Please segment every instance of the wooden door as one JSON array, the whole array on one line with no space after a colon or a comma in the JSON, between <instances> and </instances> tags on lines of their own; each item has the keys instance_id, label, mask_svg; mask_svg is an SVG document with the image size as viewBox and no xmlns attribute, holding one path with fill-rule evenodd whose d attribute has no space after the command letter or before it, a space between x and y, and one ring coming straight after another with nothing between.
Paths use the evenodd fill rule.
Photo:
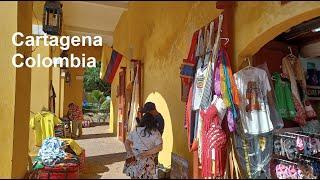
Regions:
<instances>
[{"instance_id":1,"label":"wooden door","mask_svg":"<svg viewBox=\"0 0 320 180\"><path fill-rule=\"evenodd\" d=\"M125 67L121 67L121 70L119 74L119 80L118 99L118 128L119 126L118 133L118 139L124 142L126 138L126 130L124 125L126 120L126 111L125 113L126 107L125 94L126 76L126 69Z\"/></svg>"}]
</instances>

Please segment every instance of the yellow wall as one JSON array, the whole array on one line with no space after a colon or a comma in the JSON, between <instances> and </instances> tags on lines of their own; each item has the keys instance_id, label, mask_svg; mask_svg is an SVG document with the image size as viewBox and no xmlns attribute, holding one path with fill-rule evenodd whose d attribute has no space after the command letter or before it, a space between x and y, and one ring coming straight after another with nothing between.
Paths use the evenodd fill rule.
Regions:
<instances>
[{"instance_id":1,"label":"yellow wall","mask_svg":"<svg viewBox=\"0 0 320 180\"><path fill-rule=\"evenodd\" d=\"M15 103L14 105L15 97L15 86L16 70L12 65L10 61L12 55L16 53L16 47L12 44L10 35L17 31L17 2L3 2L0 8L0 14L3 18L5 16L8 21L5 25L2 20L0 32L2 41L0 45L0 57L2 61L0 64L0 77L1 81L0 92L1 103L0 104L0 121L2 125L0 127L0 143L2 148L0 148L0 163L2 167L0 170L0 178L11 178L11 173L12 163L11 163L13 143L14 113ZM6 60L6 63L3 61Z\"/></svg>"},{"instance_id":2,"label":"yellow wall","mask_svg":"<svg viewBox=\"0 0 320 180\"><path fill-rule=\"evenodd\" d=\"M49 83L50 79L49 74L49 68L42 67L38 68L36 67L31 69L32 73L31 88L31 99L30 110L34 112L39 112L44 107L48 109L49 95ZM34 58L38 54L40 54L42 58L43 57L49 57L49 47L43 46L39 46L32 54Z\"/></svg>"},{"instance_id":3,"label":"yellow wall","mask_svg":"<svg viewBox=\"0 0 320 180\"><path fill-rule=\"evenodd\" d=\"M41 111L43 107L47 109L48 109L49 97L50 69L48 68L42 67L38 67L40 68L31 68L31 92L30 111L31 111L35 113ZM36 57L38 53L42 57L49 57L49 52L50 48L42 45L42 46L37 47L33 53L32 51L32 57ZM30 127L29 134L29 151L32 156L35 152L36 154L35 141L35 137L34 132ZM30 115L33 116L32 112Z\"/></svg>"},{"instance_id":4,"label":"yellow wall","mask_svg":"<svg viewBox=\"0 0 320 180\"><path fill-rule=\"evenodd\" d=\"M0 66L0 79L1 83L0 88L0 120L1 124L0 129L0 162L1 166L0 171L0 178L23 178L27 170L28 158L29 118L30 108L31 70L25 67L17 69L12 65L11 60L12 56L19 51L27 57L31 56L31 47L15 47L11 41L12 34L19 31L26 35L31 35L32 13L32 2L2 2L0 8L0 16L6 18L0 21L0 36L1 40L0 47L0 57L1 61Z\"/></svg>"},{"instance_id":5,"label":"yellow wall","mask_svg":"<svg viewBox=\"0 0 320 180\"><path fill-rule=\"evenodd\" d=\"M76 80L76 76L82 76L84 72L84 69L82 68L70 68L69 71L71 74L71 82L69 83L65 83L64 86L64 115L66 115L68 110L68 104L72 102L82 107L83 91L83 80Z\"/></svg>"},{"instance_id":6,"label":"yellow wall","mask_svg":"<svg viewBox=\"0 0 320 180\"><path fill-rule=\"evenodd\" d=\"M183 127L184 115L184 103L180 101L180 89L179 66L182 61L187 55L193 32L204 25L208 23L220 13L215 8L215 2L180 2L176 3L158 2L149 3L143 2L130 2L128 11L123 13L114 32L114 41L113 48L128 57L129 55L128 49L132 46L133 50L132 55L134 59L142 60L144 64L143 95L143 102L152 101L156 104L158 110L164 116L165 122L165 130L163 135L164 141L164 148L160 155L160 162L167 166L171 165L171 152L176 153L186 158L191 162L191 154L187 149L187 139L186 131ZM110 121L117 122L117 100L115 96L119 79L117 74L112 84L112 97ZM122 61L121 66L128 66L128 62Z\"/></svg>"}]
</instances>

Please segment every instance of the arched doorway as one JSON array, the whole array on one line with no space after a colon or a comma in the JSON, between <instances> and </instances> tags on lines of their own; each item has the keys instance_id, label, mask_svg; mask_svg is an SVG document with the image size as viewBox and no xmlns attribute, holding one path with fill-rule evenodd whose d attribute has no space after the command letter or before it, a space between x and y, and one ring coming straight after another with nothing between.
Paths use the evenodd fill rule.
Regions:
<instances>
[{"instance_id":1,"label":"arched doorway","mask_svg":"<svg viewBox=\"0 0 320 180\"><path fill-rule=\"evenodd\" d=\"M301 38L302 37L315 36L320 44L320 33L312 30L318 29L320 26L320 7L314 7L314 8L292 15L291 17L283 18L284 20L272 23L273 22L255 23L261 26L253 27L254 31L251 38L244 43L239 42L246 45L241 48L238 47L236 53L238 60L235 64L238 70L248 65L247 62L243 61L246 57L252 57L252 61L253 66L257 66L266 62L268 65L268 70L271 74L274 72L283 73L282 63L282 59L288 55L292 54L297 57L303 57L301 50L306 45ZM302 126L296 123L291 123L292 121L283 117L284 127L280 132L289 132L286 130L293 128L298 128L301 132ZM240 163L244 170L253 174L257 172L251 170L255 168L250 161L243 162ZM311 100L308 94L300 91L300 88L298 97L304 105L302 109L305 108L305 100ZM271 84L275 83L275 79L267 78L266 82ZM270 168L273 178L275 175L275 169L272 164ZM301 34L303 31L307 32L307 36ZM241 147L237 141L236 143L237 148ZM260 33L256 33L256 30L260 28ZM270 142L274 143L274 140L265 140ZM300 69L303 69L305 73L306 71L305 67ZM284 14L279 14L280 18ZM292 37L288 38L288 33ZM310 38L307 43L311 43ZM298 79L296 83L301 83ZM275 137L273 133L270 137ZM278 14L274 15L269 15L274 17ZM250 74L250 76L255 76L254 74ZM292 130L291 132L296 132L296 130ZM317 35L309 35L313 33ZM320 100L316 103L320 104ZM283 80L288 78L283 77ZM319 54L316 56L320 56L320 50ZM300 84L297 86L301 88ZM263 15L266 12L262 12ZM247 155L245 151L244 155ZM255 174L251 178L256 176ZM320 59L318 58L318 63ZM297 110L295 105L295 110Z\"/></svg>"},{"instance_id":2,"label":"arched doorway","mask_svg":"<svg viewBox=\"0 0 320 180\"><path fill-rule=\"evenodd\" d=\"M254 37L250 38L251 40L247 41L246 45L242 47L236 48L236 59L237 59L234 64L234 65L238 71L242 64L245 57L252 56L256 53L265 45L276 37L282 33L299 24L303 22L314 18L320 16L320 8L319 3L318 5L313 7L314 8L309 8L309 10L303 11L299 13L286 18L283 21L279 22L272 23L271 19L266 19L264 23L256 23L261 27L255 27L255 29L264 29L259 34ZM284 15L283 14L279 14L279 18ZM286 10L290 11L290 7ZM273 15L273 17L277 17L277 15ZM243 39L244 42L247 39ZM237 43L239 42L234 42Z\"/></svg>"}]
</instances>

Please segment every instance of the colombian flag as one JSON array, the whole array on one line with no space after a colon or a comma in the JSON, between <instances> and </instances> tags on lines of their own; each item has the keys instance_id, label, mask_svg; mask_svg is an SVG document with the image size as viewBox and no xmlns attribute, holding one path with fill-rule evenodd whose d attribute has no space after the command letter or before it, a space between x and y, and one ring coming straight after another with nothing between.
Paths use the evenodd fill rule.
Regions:
<instances>
[{"instance_id":1,"label":"colombian flag","mask_svg":"<svg viewBox=\"0 0 320 180\"><path fill-rule=\"evenodd\" d=\"M119 66L122 59L123 55L112 49L112 51L109 63L103 79L104 81L111 84L113 80Z\"/></svg>"}]
</instances>

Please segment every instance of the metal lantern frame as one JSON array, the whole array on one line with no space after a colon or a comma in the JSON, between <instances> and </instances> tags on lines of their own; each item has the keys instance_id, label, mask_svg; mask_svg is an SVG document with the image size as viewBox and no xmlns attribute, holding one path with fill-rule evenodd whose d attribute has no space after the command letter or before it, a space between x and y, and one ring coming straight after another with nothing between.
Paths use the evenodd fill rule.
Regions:
<instances>
[{"instance_id":1,"label":"metal lantern frame","mask_svg":"<svg viewBox=\"0 0 320 180\"><path fill-rule=\"evenodd\" d=\"M69 84L70 82L71 84L71 74L65 64L63 64L61 68L59 69L61 69L61 73L62 73L65 79L65 83ZM68 57L68 50L63 50L60 56L60 57L64 58L62 57Z\"/></svg>"},{"instance_id":2,"label":"metal lantern frame","mask_svg":"<svg viewBox=\"0 0 320 180\"><path fill-rule=\"evenodd\" d=\"M59 2L61 1L46 1L44 6L43 13L43 31L48 34L51 35L61 35L62 29L62 18L63 20L62 4Z\"/></svg>"}]
</instances>

